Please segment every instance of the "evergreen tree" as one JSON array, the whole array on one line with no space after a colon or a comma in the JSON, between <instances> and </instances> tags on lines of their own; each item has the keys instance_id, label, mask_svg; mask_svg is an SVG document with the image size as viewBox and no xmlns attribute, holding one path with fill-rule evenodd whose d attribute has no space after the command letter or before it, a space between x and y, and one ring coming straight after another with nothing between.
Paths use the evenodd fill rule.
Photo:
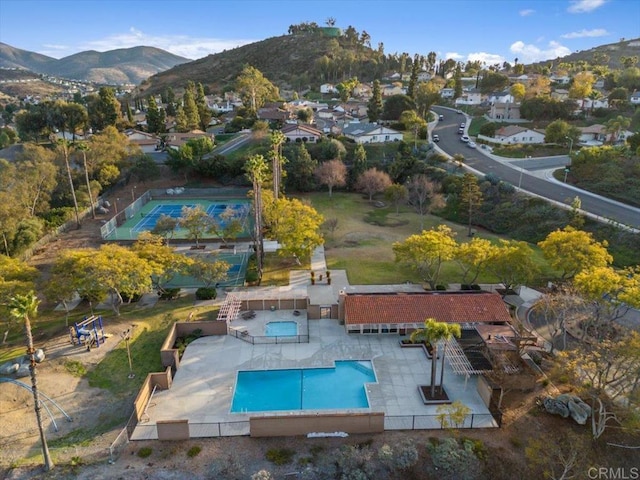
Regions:
<instances>
[{"instance_id":1,"label":"evergreen tree","mask_svg":"<svg viewBox=\"0 0 640 480\"><path fill-rule=\"evenodd\" d=\"M454 99L456 99L462 96L463 92L462 79L461 65L458 61L458 63L456 66L454 78Z\"/></svg>"},{"instance_id":2,"label":"evergreen tree","mask_svg":"<svg viewBox=\"0 0 640 480\"><path fill-rule=\"evenodd\" d=\"M418 80L418 76L420 69L420 58L418 54L415 54L412 66L412 70L407 90L407 96L408 96L415 100L416 87Z\"/></svg>"},{"instance_id":3,"label":"evergreen tree","mask_svg":"<svg viewBox=\"0 0 640 480\"><path fill-rule=\"evenodd\" d=\"M379 80L375 80L373 84L372 96L368 103L367 113L370 122L376 122L380 119L382 112L383 108L382 95Z\"/></svg>"},{"instance_id":4,"label":"evergreen tree","mask_svg":"<svg viewBox=\"0 0 640 480\"><path fill-rule=\"evenodd\" d=\"M197 83L197 90L196 103L200 120L200 126L201 130L206 131L207 127L208 127L211 120L212 114L207 104L204 89L202 83Z\"/></svg>"},{"instance_id":5,"label":"evergreen tree","mask_svg":"<svg viewBox=\"0 0 640 480\"><path fill-rule=\"evenodd\" d=\"M115 95L114 89L108 87L101 87L97 96L94 95L90 100L88 106L89 122L94 131L101 131L108 126L116 126L121 117L121 106Z\"/></svg>"},{"instance_id":6,"label":"evergreen tree","mask_svg":"<svg viewBox=\"0 0 640 480\"><path fill-rule=\"evenodd\" d=\"M147 127L148 132L153 133L160 133L163 131L164 127L161 117L160 109L159 111L154 95L149 97L148 106L146 115Z\"/></svg>"},{"instance_id":7,"label":"evergreen tree","mask_svg":"<svg viewBox=\"0 0 640 480\"><path fill-rule=\"evenodd\" d=\"M175 117L176 130L183 133L189 131L186 115L182 106L178 105Z\"/></svg>"},{"instance_id":8,"label":"evergreen tree","mask_svg":"<svg viewBox=\"0 0 640 480\"><path fill-rule=\"evenodd\" d=\"M166 90L166 115L173 117L176 115L176 103L175 94L172 87L168 86Z\"/></svg>"},{"instance_id":9,"label":"evergreen tree","mask_svg":"<svg viewBox=\"0 0 640 480\"><path fill-rule=\"evenodd\" d=\"M195 99L195 86L193 82L189 81L183 97L183 108L186 119L186 126L188 131L197 130L200 126L200 118L197 105Z\"/></svg>"},{"instance_id":10,"label":"evergreen tree","mask_svg":"<svg viewBox=\"0 0 640 480\"><path fill-rule=\"evenodd\" d=\"M349 183L350 187L354 186L357 180L363 172L367 170L367 157L366 152L362 144L358 144L354 150L353 165L350 174L349 179Z\"/></svg>"}]
</instances>

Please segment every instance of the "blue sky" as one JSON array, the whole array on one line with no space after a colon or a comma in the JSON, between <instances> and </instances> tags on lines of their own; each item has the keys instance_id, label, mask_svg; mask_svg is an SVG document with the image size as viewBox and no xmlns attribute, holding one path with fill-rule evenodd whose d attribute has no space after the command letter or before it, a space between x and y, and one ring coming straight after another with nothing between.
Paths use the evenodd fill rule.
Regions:
<instances>
[{"instance_id":1,"label":"blue sky","mask_svg":"<svg viewBox=\"0 0 640 480\"><path fill-rule=\"evenodd\" d=\"M141 45L154 46L188 58L194 59L267 38L285 34L292 23L315 22L322 26L329 17L336 18L336 26L344 28L352 24L359 32L368 31L374 49L382 41L386 53L401 52L426 54L434 50L440 58L454 58L461 61L480 60L491 64L518 59L522 64L564 56L572 52L640 36L640 2L636 0L371 0L314 1L294 0L193 0L175 1L153 0L0 0L0 41L15 47L59 58L85 50L103 51Z\"/></svg>"}]
</instances>

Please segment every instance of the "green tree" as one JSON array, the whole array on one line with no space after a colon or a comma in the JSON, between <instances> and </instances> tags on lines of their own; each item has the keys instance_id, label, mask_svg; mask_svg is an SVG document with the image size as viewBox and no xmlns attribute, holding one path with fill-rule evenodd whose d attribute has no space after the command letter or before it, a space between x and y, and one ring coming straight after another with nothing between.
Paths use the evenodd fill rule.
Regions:
<instances>
[{"instance_id":1,"label":"green tree","mask_svg":"<svg viewBox=\"0 0 640 480\"><path fill-rule=\"evenodd\" d=\"M439 225L436 229L424 230L419 234L415 234L410 236L402 242L395 242L392 246L396 261L408 264L412 268L416 270L426 282L428 282L431 289L435 290L438 283L441 268L443 263L454 258L457 247L457 243L454 238L455 233L448 227L444 225Z\"/></svg>"},{"instance_id":2,"label":"green tree","mask_svg":"<svg viewBox=\"0 0 640 480\"><path fill-rule=\"evenodd\" d=\"M11 192L15 202L27 210L30 217L49 211L51 196L57 184L57 175L58 171L54 163L55 155L51 150L32 143L27 143L16 157L15 168L11 168L13 179L11 188L7 193Z\"/></svg>"},{"instance_id":3,"label":"green tree","mask_svg":"<svg viewBox=\"0 0 640 480\"><path fill-rule=\"evenodd\" d=\"M183 96L183 108L186 119L186 126L189 131L197 130L200 126L200 119L198 107L195 98L195 86L192 81L189 81Z\"/></svg>"},{"instance_id":4,"label":"green tree","mask_svg":"<svg viewBox=\"0 0 640 480\"><path fill-rule=\"evenodd\" d=\"M415 103L412 98L406 95L401 94L397 95L392 95L385 101L383 109L383 114L382 118L386 120L398 120L403 112L409 110L415 110Z\"/></svg>"},{"instance_id":5,"label":"green tree","mask_svg":"<svg viewBox=\"0 0 640 480\"><path fill-rule=\"evenodd\" d=\"M441 99L440 92L441 86L435 80L429 80L431 81L419 83L416 89L416 107L420 116L425 120L427 113L433 105L437 104Z\"/></svg>"},{"instance_id":6,"label":"green tree","mask_svg":"<svg viewBox=\"0 0 640 480\"><path fill-rule=\"evenodd\" d=\"M454 77L454 100L462 96L463 92L462 75L462 71L460 62L458 62L456 66Z\"/></svg>"},{"instance_id":7,"label":"green tree","mask_svg":"<svg viewBox=\"0 0 640 480\"><path fill-rule=\"evenodd\" d=\"M357 144L354 150L353 154L353 158L352 167L349 173L349 183L352 188L359 177L367 168L367 154L365 149L362 144Z\"/></svg>"},{"instance_id":8,"label":"green tree","mask_svg":"<svg viewBox=\"0 0 640 480\"><path fill-rule=\"evenodd\" d=\"M424 229L424 216L435 209L441 208L446 204L443 196L439 191L438 185L423 174L419 174L411 177L407 184L409 202L420 216L420 229Z\"/></svg>"},{"instance_id":9,"label":"green tree","mask_svg":"<svg viewBox=\"0 0 640 480\"><path fill-rule=\"evenodd\" d=\"M383 105L381 88L379 80L375 79L373 83L372 96L368 102L367 114L369 121L373 123L378 122L382 114L383 109Z\"/></svg>"},{"instance_id":10,"label":"green tree","mask_svg":"<svg viewBox=\"0 0 640 480\"><path fill-rule=\"evenodd\" d=\"M287 187L295 191L304 192L311 191L315 186L314 171L317 166L317 161L312 158L304 143L299 143L291 147L286 155L288 159L286 169L286 181Z\"/></svg>"},{"instance_id":11,"label":"green tree","mask_svg":"<svg viewBox=\"0 0 640 480\"><path fill-rule=\"evenodd\" d=\"M98 95L94 95L88 98L88 113L89 123L94 132L99 132L109 126L116 126L121 119L121 107L115 95L114 89L109 87L100 87Z\"/></svg>"},{"instance_id":12,"label":"green tree","mask_svg":"<svg viewBox=\"0 0 640 480\"><path fill-rule=\"evenodd\" d=\"M187 117L183 108L182 105L178 105L176 109L175 119L176 129L179 132L184 133L189 131Z\"/></svg>"},{"instance_id":13,"label":"green tree","mask_svg":"<svg viewBox=\"0 0 640 480\"><path fill-rule=\"evenodd\" d=\"M167 284L178 275L185 275L189 273L191 268L195 262L192 258L177 252L172 248L163 244L163 237L147 232L143 232L133 246L132 249L140 258L147 261L152 271L151 278L153 287L163 293Z\"/></svg>"},{"instance_id":14,"label":"green tree","mask_svg":"<svg viewBox=\"0 0 640 480\"><path fill-rule=\"evenodd\" d=\"M213 141L207 136L204 136L190 139L177 150L173 149L168 149L168 158L165 162L175 173L182 172L183 174L186 181L188 176L202 161L204 156L210 153L214 147Z\"/></svg>"},{"instance_id":15,"label":"green tree","mask_svg":"<svg viewBox=\"0 0 640 480\"><path fill-rule=\"evenodd\" d=\"M385 199L395 205L396 211L396 215L400 214L399 213L399 209L400 205L406 203L408 196L408 190L406 186L399 184L392 184L385 189L384 192Z\"/></svg>"},{"instance_id":16,"label":"green tree","mask_svg":"<svg viewBox=\"0 0 640 480\"><path fill-rule=\"evenodd\" d=\"M566 122L567 121L559 119L550 123L545 130L545 143L555 143L563 145L566 145L570 138L576 145L581 134L580 130Z\"/></svg>"},{"instance_id":17,"label":"green tree","mask_svg":"<svg viewBox=\"0 0 640 480\"><path fill-rule=\"evenodd\" d=\"M198 83L196 88L196 99L195 99L199 116L200 123L199 126L201 130L206 131L208 127L212 117L212 113L207 104L206 98L204 90L202 83Z\"/></svg>"},{"instance_id":18,"label":"green tree","mask_svg":"<svg viewBox=\"0 0 640 480\"><path fill-rule=\"evenodd\" d=\"M228 244L228 240L236 238L243 230L243 222L246 218L246 211L242 208L235 209L228 205L227 207L223 212L219 214L220 222L212 218L209 228L209 233L212 233L219 237L226 246Z\"/></svg>"},{"instance_id":19,"label":"green tree","mask_svg":"<svg viewBox=\"0 0 640 480\"><path fill-rule=\"evenodd\" d=\"M161 214L156 223L154 227L151 231L152 234L159 235L165 239L165 242L168 247L170 239L172 239L176 229L179 225L179 219L169 216L170 215Z\"/></svg>"},{"instance_id":20,"label":"green tree","mask_svg":"<svg viewBox=\"0 0 640 480\"><path fill-rule=\"evenodd\" d=\"M277 199L280 193L282 176L282 168L285 158L283 157L282 148L287 139L285 135L280 130L274 130L270 133L269 138L271 149L270 154L272 166L272 180L274 197Z\"/></svg>"},{"instance_id":21,"label":"green tree","mask_svg":"<svg viewBox=\"0 0 640 480\"><path fill-rule=\"evenodd\" d=\"M192 207L184 206L181 211L180 226L187 231L187 237L195 242L197 248L199 245L199 240L210 230L212 219L199 204L198 206Z\"/></svg>"},{"instance_id":22,"label":"green tree","mask_svg":"<svg viewBox=\"0 0 640 480\"><path fill-rule=\"evenodd\" d=\"M353 90L358 84L358 78L354 77L341 82L336 85L336 89L340 96L341 102L347 102L352 94Z\"/></svg>"},{"instance_id":23,"label":"green tree","mask_svg":"<svg viewBox=\"0 0 640 480\"><path fill-rule=\"evenodd\" d=\"M594 239L592 234L568 226L561 230L552 231L543 241L538 243L544 256L552 268L560 272L563 280L570 279L583 270L599 267L606 267L612 263L613 258L607 251L607 242L599 242Z\"/></svg>"},{"instance_id":24,"label":"green tree","mask_svg":"<svg viewBox=\"0 0 640 480\"><path fill-rule=\"evenodd\" d=\"M78 131L85 131L88 124L89 118L86 107L77 103L64 103L62 107L62 113L66 130L72 133L72 141L76 141L76 135Z\"/></svg>"},{"instance_id":25,"label":"green tree","mask_svg":"<svg viewBox=\"0 0 640 480\"><path fill-rule=\"evenodd\" d=\"M479 85L480 89L482 93L489 93L495 91L500 91L508 87L510 83L508 76L501 73L490 71L492 70L483 70L482 74L482 78Z\"/></svg>"},{"instance_id":26,"label":"green tree","mask_svg":"<svg viewBox=\"0 0 640 480\"><path fill-rule=\"evenodd\" d=\"M151 95L148 101L148 106L146 116L147 126L147 130L151 133L159 134L164 132L165 128L165 121L163 112L159 109L155 99L155 96Z\"/></svg>"},{"instance_id":27,"label":"green tree","mask_svg":"<svg viewBox=\"0 0 640 480\"><path fill-rule=\"evenodd\" d=\"M85 173L85 179L89 201L89 202L93 220L96 218L96 214L94 206L94 201L92 193L91 185L87 163L87 152L89 149L88 143L84 142L74 143L74 148L81 153L83 161L82 160L84 175Z\"/></svg>"},{"instance_id":28,"label":"green tree","mask_svg":"<svg viewBox=\"0 0 640 480\"><path fill-rule=\"evenodd\" d=\"M165 99L166 106L165 108L167 116L174 117L176 114L176 103L175 94L172 87L168 86L165 93L166 101Z\"/></svg>"},{"instance_id":29,"label":"green tree","mask_svg":"<svg viewBox=\"0 0 640 480\"><path fill-rule=\"evenodd\" d=\"M65 166L68 178L70 190L72 198L76 221L76 225L78 229L81 227L78 204L75 187L73 181L73 177L69 160L70 152L68 140L60 139L56 141L57 145L56 151L60 157L61 156Z\"/></svg>"},{"instance_id":30,"label":"green tree","mask_svg":"<svg viewBox=\"0 0 640 480\"><path fill-rule=\"evenodd\" d=\"M191 275L203 283L205 288L210 288L226 280L230 266L228 262L219 259L214 255L208 254L205 256L197 256L190 267L189 271Z\"/></svg>"},{"instance_id":31,"label":"green tree","mask_svg":"<svg viewBox=\"0 0 640 480\"><path fill-rule=\"evenodd\" d=\"M619 137L620 133L629 127L631 123L631 119L623 116L619 115L607 121L605 125L605 132L610 135L609 140L612 143Z\"/></svg>"},{"instance_id":32,"label":"green tree","mask_svg":"<svg viewBox=\"0 0 640 480\"><path fill-rule=\"evenodd\" d=\"M243 69L236 81L236 90L242 98L245 107L249 110L252 115L256 115L259 108L263 106L266 101L278 100L279 92L278 88L271 83L259 70L254 67L247 65Z\"/></svg>"},{"instance_id":33,"label":"green tree","mask_svg":"<svg viewBox=\"0 0 640 480\"><path fill-rule=\"evenodd\" d=\"M41 409L41 404L37 381L37 365L31 323L31 319L35 317L37 313L39 302L34 292L32 291L26 294L16 294L10 300L8 305L10 314L13 318L24 322L25 334L27 342L27 354L30 360L30 374L32 386L32 392L34 400L34 406L44 460L45 470L50 471L55 466L50 455L42 422Z\"/></svg>"},{"instance_id":34,"label":"green tree","mask_svg":"<svg viewBox=\"0 0 640 480\"><path fill-rule=\"evenodd\" d=\"M256 252L259 279L262 275L264 257L263 236L263 200L262 189L268 175L268 166L265 158L261 155L251 155L248 159L245 165L245 170L247 178L252 182L253 207L254 219L254 248Z\"/></svg>"},{"instance_id":35,"label":"green tree","mask_svg":"<svg viewBox=\"0 0 640 480\"><path fill-rule=\"evenodd\" d=\"M424 323L424 328L415 330L411 335L411 341L415 343L426 342L431 346L431 377L430 392L431 398L436 399L436 383L438 351L438 343L442 341L446 342L453 337L461 337L461 329L459 324L440 322L433 318L427 318ZM440 393L443 394L443 381L444 361L446 353L446 343L442 357L442 373L440 381Z\"/></svg>"},{"instance_id":36,"label":"green tree","mask_svg":"<svg viewBox=\"0 0 640 480\"><path fill-rule=\"evenodd\" d=\"M459 199L461 206L465 207L468 217L468 236L471 237L472 233L471 228L474 210L482 205L483 195L478 183L477 177L470 173L465 173L462 180L462 184Z\"/></svg>"}]
</instances>

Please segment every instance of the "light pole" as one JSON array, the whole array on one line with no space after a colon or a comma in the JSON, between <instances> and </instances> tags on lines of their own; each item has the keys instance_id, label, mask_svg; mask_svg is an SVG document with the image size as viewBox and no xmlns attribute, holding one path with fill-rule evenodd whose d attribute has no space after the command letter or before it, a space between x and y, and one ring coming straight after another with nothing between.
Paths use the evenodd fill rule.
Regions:
<instances>
[{"instance_id":1,"label":"light pole","mask_svg":"<svg viewBox=\"0 0 640 480\"><path fill-rule=\"evenodd\" d=\"M133 186L132 191L131 189L132 201L135 201L135 193L137 186Z\"/></svg>"},{"instance_id":2,"label":"light pole","mask_svg":"<svg viewBox=\"0 0 640 480\"><path fill-rule=\"evenodd\" d=\"M573 142L574 142L573 138L566 136L565 139L569 140L570 144L569 155L569 165L571 165L571 160L572 150Z\"/></svg>"},{"instance_id":3,"label":"light pole","mask_svg":"<svg viewBox=\"0 0 640 480\"><path fill-rule=\"evenodd\" d=\"M523 169L524 168L520 167L520 172L518 185L518 189L522 188L521 187L522 178L523 174Z\"/></svg>"},{"instance_id":4,"label":"light pole","mask_svg":"<svg viewBox=\"0 0 640 480\"><path fill-rule=\"evenodd\" d=\"M129 371L128 378L131 379L135 378L135 373L133 373L132 364L132 360L130 350L130 349L131 328L121 333L121 336L125 342L127 352L129 367L130 373Z\"/></svg>"}]
</instances>

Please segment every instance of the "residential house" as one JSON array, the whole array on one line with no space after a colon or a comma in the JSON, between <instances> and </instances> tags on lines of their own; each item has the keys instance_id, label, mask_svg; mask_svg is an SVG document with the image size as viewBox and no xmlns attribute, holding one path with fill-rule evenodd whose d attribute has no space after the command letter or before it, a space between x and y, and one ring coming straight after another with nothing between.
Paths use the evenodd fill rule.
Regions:
<instances>
[{"instance_id":1,"label":"residential house","mask_svg":"<svg viewBox=\"0 0 640 480\"><path fill-rule=\"evenodd\" d=\"M320 93L325 94L332 94L337 93L337 90L333 84L329 83L325 83L320 86Z\"/></svg>"},{"instance_id":2,"label":"residential house","mask_svg":"<svg viewBox=\"0 0 640 480\"><path fill-rule=\"evenodd\" d=\"M368 99L372 97L372 88L369 84L359 83L352 91L352 96L358 98L364 99Z\"/></svg>"},{"instance_id":3,"label":"residential house","mask_svg":"<svg viewBox=\"0 0 640 480\"><path fill-rule=\"evenodd\" d=\"M511 317L507 307L499 294L481 291L472 293L458 292L386 293L347 293L342 291L339 297L338 318L343 321L347 332L355 334L407 334L416 329L423 328L425 319L430 317L442 322L459 324L464 328L473 328L478 325L510 325Z\"/></svg>"},{"instance_id":4,"label":"residential house","mask_svg":"<svg viewBox=\"0 0 640 480\"><path fill-rule=\"evenodd\" d=\"M554 89L550 94L551 98L552 98L559 101L564 101L568 99L569 97L569 91L565 89Z\"/></svg>"},{"instance_id":5,"label":"residential house","mask_svg":"<svg viewBox=\"0 0 640 480\"><path fill-rule=\"evenodd\" d=\"M264 106L266 107L259 108L257 114L257 118L264 120L284 123L292 118L291 111L281 108L277 106Z\"/></svg>"},{"instance_id":6,"label":"residential house","mask_svg":"<svg viewBox=\"0 0 640 480\"><path fill-rule=\"evenodd\" d=\"M506 144L540 144L544 143L545 133L541 131L534 130L515 125L508 125L510 126L503 127L496 131L494 139L497 143Z\"/></svg>"},{"instance_id":7,"label":"residential house","mask_svg":"<svg viewBox=\"0 0 640 480\"><path fill-rule=\"evenodd\" d=\"M358 144L375 143L381 143L397 141L401 141L403 138L403 133L374 123L351 123L343 127L343 135L353 140Z\"/></svg>"},{"instance_id":8,"label":"residential house","mask_svg":"<svg viewBox=\"0 0 640 480\"><path fill-rule=\"evenodd\" d=\"M131 144L136 145L140 147L143 153L150 153L155 152L159 148L161 141L159 137L154 134L133 129L128 129L124 132Z\"/></svg>"},{"instance_id":9,"label":"residential house","mask_svg":"<svg viewBox=\"0 0 640 480\"><path fill-rule=\"evenodd\" d=\"M306 124L286 124L281 130L289 142L296 142L315 143L322 138L323 132Z\"/></svg>"},{"instance_id":10,"label":"residential house","mask_svg":"<svg viewBox=\"0 0 640 480\"><path fill-rule=\"evenodd\" d=\"M583 109L588 111L592 111L599 108L608 109L609 107L608 99L605 96L599 99L595 99L585 98L582 100L576 100L576 104L578 105L579 109Z\"/></svg>"},{"instance_id":11,"label":"residential house","mask_svg":"<svg viewBox=\"0 0 640 480\"><path fill-rule=\"evenodd\" d=\"M392 85L384 85L382 88L382 95L383 97L387 97L395 95L406 94L406 89L398 85L390 84Z\"/></svg>"},{"instance_id":12,"label":"residential house","mask_svg":"<svg viewBox=\"0 0 640 480\"><path fill-rule=\"evenodd\" d=\"M453 88L442 88L440 91L440 96L444 99L449 99L454 97L455 93L455 89Z\"/></svg>"},{"instance_id":13,"label":"residential house","mask_svg":"<svg viewBox=\"0 0 640 480\"><path fill-rule=\"evenodd\" d=\"M566 85L570 83L572 78L567 75L560 75L552 74L550 77L551 82L559 84Z\"/></svg>"},{"instance_id":14,"label":"residential house","mask_svg":"<svg viewBox=\"0 0 640 480\"><path fill-rule=\"evenodd\" d=\"M474 88L464 92L463 91L463 95L455 100L456 105L480 105L483 101L483 95L479 89Z\"/></svg>"},{"instance_id":15,"label":"residential house","mask_svg":"<svg viewBox=\"0 0 640 480\"><path fill-rule=\"evenodd\" d=\"M515 99L514 98L509 91L504 91L500 92L493 92L488 95L487 100L490 104L497 103L514 103Z\"/></svg>"},{"instance_id":16,"label":"residential house","mask_svg":"<svg viewBox=\"0 0 640 480\"><path fill-rule=\"evenodd\" d=\"M521 118L520 111L520 104L513 103L509 102L497 102L492 104L490 110L489 115L490 119L495 120L513 120Z\"/></svg>"},{"instance_id":17,"label":"residential house","mask_svg":"<svg viewBox=\"0 0 640 480\"><path fill-rule=\"evenodd\" d=\"M630 96L629 101L632 105L640 105L640 92L638 91L634 91Z\"/></svg>"},{"instance_id":18,"label":"residential house","mask_svg":"<svg viewBox=\"0 0 640 480\"><path fill-rule=\"evenodd\" d=\"M583 146L598 146L603 145L604 142L607 141L608 137L605 126L601 124L596 124L586 127L578 127L581 132L578 143Z\"/></svg>"},{"instance_id":19,"label":"residential house","mask_svg":"<svg viewBox=\"0 0 640 480\"><path fill-rule=\"evenodd\" d=\"M419 71L417 78L418 82L425 82L429 81L432 77L431 73L427 71L421 71L420 73Z\"/></svg>"},{"instance_id":20,"label":"residential house","mask_svg":"<svg viewBox=\"0 0 640 480\"><path fill-rule=\"evenodd\" d=\"M208 133L201 130L192 130L194 131L183 133L173 132L166 135L165 141L165 148L171 148L177 150L189 140L204 137L209 137L213 141L215 141L215 137L213 133Z\"/></svg>"}]
</instances>

